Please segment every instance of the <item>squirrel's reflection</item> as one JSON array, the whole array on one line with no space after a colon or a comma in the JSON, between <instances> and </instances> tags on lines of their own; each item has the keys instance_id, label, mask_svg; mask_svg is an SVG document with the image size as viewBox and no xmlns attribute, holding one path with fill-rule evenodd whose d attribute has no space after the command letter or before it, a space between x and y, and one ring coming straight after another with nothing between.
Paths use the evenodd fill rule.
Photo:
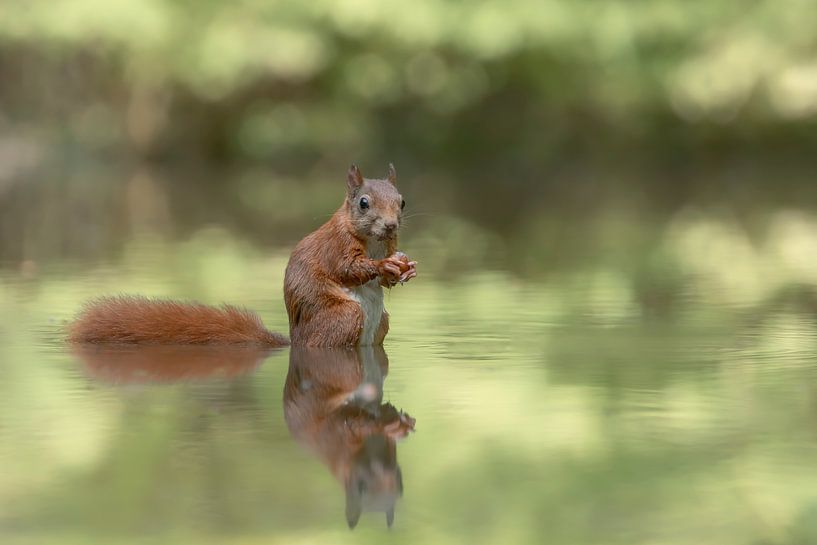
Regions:
<instances>
[{"instance_id":1,"label":"squirrel's reflection","mask_svg":"<svg viewBox=\"0 0 817 545\"><path fill-rule=\"evenodd\" d=\"M244 346L174 345L87 345L74 345L73 352L84 365L85 373L99 381L114 384L166 383L232 378L253 373L273 350L265 347Z\"/></svg>"},{"instance_id":2,"label":"squirrel's reflection","mask_svg":"<svg viewBox=\"0 0 817 545\"><path fill-rule=\"evenodd\" d=\"M396 441L414 430L414 420L388 403L383 403L383 382L388 370L388 359L382 347L366 347L343 349L292 347L284 394L284 411L286 422L293 437L314 452L344 486L346 494L346 518L350 527L354 527L363 511L385 511L388 526L392 525L396 500L402 495L402 478L396 457ZM167 345L111 346L83 345L73 349L89 376L102 382L119 385L176 383L235 378L253 373L272 351L250 346L181 346Z\"/></svg>"},{"instance_id":3,"label":"squirrel's reflection","mask_svg":"<svg viewBox=\"0 0 817 545\"><path fill-rule=\"evenodd\" d=\"M284 413L287 424L294 438L314 452L344 486L346 494L346 519L351 529L356 525L363 511L384 511L389 527L393 522L396 499L402 495L403 486L401 473L396 457L396 441L414 430L414 420L388 403L383 403L383 382L388 370L388 359L382 347L366 347L343 349L292 347L290 355L290 364L284 391Z\"/></svg>"}]
</instances>

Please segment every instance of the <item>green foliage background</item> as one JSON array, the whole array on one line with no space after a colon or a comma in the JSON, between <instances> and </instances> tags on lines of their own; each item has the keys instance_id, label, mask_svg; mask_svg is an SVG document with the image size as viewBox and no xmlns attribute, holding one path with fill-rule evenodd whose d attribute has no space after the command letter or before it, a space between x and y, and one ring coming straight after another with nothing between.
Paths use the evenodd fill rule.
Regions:
<instances>
[{"instance_id":1,"label":"green foliage background","mask_svg":"<svg viewBox=\"0 0 817 545\"><path fill-rule=\"evenodd\" d=\"M384 157L478 174L504 172L533 178L536 167L623 154L680 165L690 156L709 159L753 153L796 155L813 143L817 106L817 65L815 61L817 6L807 0L718 0L615 1L611 0L401 1L353 0L301 2L242 0L236 2L165 0L6 0L0 7L0 99L3 129L45 147L66 143L74 151L137 154L153 158L178 158L181 154L220 161L262 160L281 168Z\"/></svg>"}]
</instances>

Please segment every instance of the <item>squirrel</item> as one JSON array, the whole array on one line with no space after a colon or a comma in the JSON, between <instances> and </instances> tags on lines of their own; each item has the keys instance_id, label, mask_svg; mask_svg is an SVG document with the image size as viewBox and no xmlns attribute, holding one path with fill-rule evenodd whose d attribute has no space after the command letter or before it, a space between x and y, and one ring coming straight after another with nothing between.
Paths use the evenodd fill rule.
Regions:
<instances>
[{"instance_id":1,"label":"squirrel","mask_svg":"<svg viewBox=\"0 0 817 545\"><path fill-rule=\"evenodd\" d=\"M340 346L381 345L389 329L388 314L383 307L383 287L390 288L416 277L416 263L397 250L397 236L405 203L396 186L397 178L394 166L390 164L386 179L366 179L355 164L348 169L344 202L328 221L297 244L290 258L285 272L284 297L289 320L290 338L266 329L256 313L226 303L220 307L135 296L107 296L90 301L68 327L68 341L74 343L205 344L253 344L274 347L289 345L334 347Z\"/></svg>"}]
</instances>

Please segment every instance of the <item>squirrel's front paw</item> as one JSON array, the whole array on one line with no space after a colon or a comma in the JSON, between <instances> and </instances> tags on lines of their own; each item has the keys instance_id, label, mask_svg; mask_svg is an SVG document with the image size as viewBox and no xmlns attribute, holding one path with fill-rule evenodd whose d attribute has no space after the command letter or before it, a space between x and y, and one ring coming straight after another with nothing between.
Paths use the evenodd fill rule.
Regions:
<instances>
[{"instance_id":1,"label":"squirrel's front paw","mask_svg":"<svg viewBox=\"0 0 817 545\"><path fill-rule=\"evenodd\" d=\"M416 261L410 261L407 255L402 252L397 252L392 255L380 261L378 265L378 269L382 282L385 287L391 287L399 283L401 284L416 276Z\"/></svg>"},{"instance_id":2,"label":"squirrel's front paw","mask_svg":"<svg viewBox=\"0 0 817 545\"><path fill-rule=\"evenodd\" d=\"M411 432L415 431L415 426L416 420L400 410L395 418L386 424L384 426L383 430L385 434L394 439L401 439L407 436Z\"/></svg>"},{"instance_id":3,"label":"squirrel's front paw","mask_svg":"<svg viewBox=\"0 0 817 545\"><path fill-rule=\"evenodd\" d=\"M397 251L392 257L396 258L401 264L401 274L399 280L401 284L406 282L417 275L416 267L417 263L416 261L411 261L405 253Z\"/></svg>"},{"instance_id":4,"label":"squirrel's front paw","mask_svg":"<svg viewBox=\"0 0 817 545\"><path fill-rule=\"evenodd\" d=\"M397 284L404 273L403 272L405 265L393 256L391 256L377 262L378 275L386 286L392 286Z\"/></svg>"}]
</instances>

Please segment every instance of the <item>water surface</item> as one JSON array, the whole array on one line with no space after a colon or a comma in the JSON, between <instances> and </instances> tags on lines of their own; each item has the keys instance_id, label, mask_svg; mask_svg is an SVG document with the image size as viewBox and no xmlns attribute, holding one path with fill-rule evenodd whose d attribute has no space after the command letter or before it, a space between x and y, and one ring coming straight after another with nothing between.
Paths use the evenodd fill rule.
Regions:
<instances>
[{"instance_id":1,"label":"water surface","mask_svg":"<svg viewBox=\"0 0 817 545\"><path fill-rule=\"evenodd\" d=\"M801 544L817 542L817 265L817 217L809 208L787 205L760 207L744 218L717 206L686 207L647 215L629 206L595 205L593 215L536 215L522 234L489 228L467 215L418 217L407 228L403 248L421 263L419 277L385 296L392 320L384 351L305 353L290 350L179 348L76 350L62 343L62 328L86 298L123 292L241 304L257 310L271 330L287 330L281 288L288 247L332 208L305 215L280 236L218 218L175 220L179 202L171 199L144 217L128 216L121 229L100 229L102 240L91 241L80 226L110 220L94 215L48 237L21 216L14 236L6 230L0 279L0 530L4 543L382 543L720 544Z\"/></svg>"}]
</instances>

